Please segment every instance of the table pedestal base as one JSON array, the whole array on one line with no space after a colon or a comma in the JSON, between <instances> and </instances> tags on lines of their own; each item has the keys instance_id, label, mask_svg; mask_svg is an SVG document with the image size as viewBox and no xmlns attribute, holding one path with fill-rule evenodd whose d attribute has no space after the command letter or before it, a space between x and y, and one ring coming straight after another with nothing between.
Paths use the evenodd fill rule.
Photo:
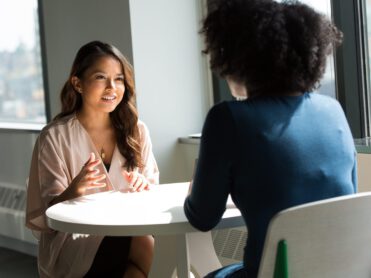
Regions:
<instances>
[{"instance_id":1,"label":"table pedestal base","mask_svg":"<svg viewBox=\"0 0 371 278\"><path fill-rule=\"evenodd\" d=\"M156 236L155 240L154 259L149 277L152 278L168 278L175 277L176 273L178 278L190 278L190 264L196 277L202 277L213 270L221 267L220 261L216 255L211 236L211 232L196 232L186 234L163 236Z\"/></svg>"}]
</instances>

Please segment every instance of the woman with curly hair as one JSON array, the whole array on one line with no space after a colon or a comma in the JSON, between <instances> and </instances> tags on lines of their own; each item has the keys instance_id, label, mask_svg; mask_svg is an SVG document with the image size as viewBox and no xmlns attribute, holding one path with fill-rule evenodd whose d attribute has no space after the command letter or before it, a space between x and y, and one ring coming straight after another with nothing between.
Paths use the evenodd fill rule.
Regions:
<instances>
[{"instance_id":1,"label":"woman with curly hair","mask_svg":"<svg viewBox=\"0 0 371 278\"><path fill-rule=\"evenodd\" d=\"M243 262L228 266L209 274L207 277L257 277L268 224L273 216L283 209L308 202L354 193L357 189L356 170L356 153L351 132L341 106L335 99L312 92L318 87L326 65L326 58L335 46L341 43L342 33L324 16L308 6L296 1L280 3L268 0L223 0L210 3L209 12L203 24L202 32L205 36L206 53L210 54L211 68L228 82L232 94L240 99L245 96L244 100L224 102L215 105L209 112L203 127L198 162L190 194L185 201L184 210L191 224L204 232L216 226L225 210L229 193L245 220L248 233Z\"/></svg>"},{"instance_id":2,"label":"woman with curly hair","mask_svg":"<svg viewBox=\"0 0 371 278\"><path fill-rule=\"evenodd\" d=\"M39 237L39 253L38 260L40 277L147 277L151 264L154 244L152 236L124 237L105 237L89 235L75 235L51 230L46 223L45 211L51 205L85 195L110 190L119 190L123 192L138 192L149 189L150 184L158 184L159 174L154 156L148 130L143 122L139 121L135 103L135 91L132 67L120 51L112 45L98 41L93 41L81 47L76 56L69 76L61 92L62 110L41 132L35 144L31 165L28 188L26 223Z\"/></svg>"}]
</instances>

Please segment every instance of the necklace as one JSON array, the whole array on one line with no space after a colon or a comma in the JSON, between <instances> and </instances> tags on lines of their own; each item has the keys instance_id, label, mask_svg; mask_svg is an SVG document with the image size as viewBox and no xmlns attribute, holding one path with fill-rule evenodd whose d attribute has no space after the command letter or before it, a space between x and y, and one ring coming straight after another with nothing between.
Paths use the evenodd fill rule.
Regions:
<instances>
[{"instance_id":1,"label":"necklace","mask_svg":"<svg viewBox=\"0 0 371 278\"><path fill-rule=\"evenodd\" d=\"M102 160L104 160L106 156L103 146L102 147L100 151L100 155Z\"/></svg>"}]
</instances>

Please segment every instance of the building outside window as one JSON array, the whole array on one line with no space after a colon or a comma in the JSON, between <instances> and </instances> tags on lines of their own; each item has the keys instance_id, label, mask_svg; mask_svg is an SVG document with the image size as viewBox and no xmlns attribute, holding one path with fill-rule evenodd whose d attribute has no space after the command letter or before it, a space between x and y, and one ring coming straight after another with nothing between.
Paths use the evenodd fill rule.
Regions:
<instances>
[{"instance_id":1,"label":"building outside window","mask_svg":"<svg viewBox=\"0 0 371 278\"><path fill-rule=\"evenodd\" d=\"M337 94L336 93L336 87L334 65L334 56L330 55L328 58L326 70L323 77L321 81L321 85L318 89L318 93L330 96L336 98ZM326 15L327 17L332 18L331 7L331 0L301 0L301 2L306 4L310 6L319 12Z\"/></svg>"},{"instance_id":2,"label":"building outside window","mask_svg":"<svg viewBox=\"0 0 371 278\"><path fill-rule=\"evenodd\" d=\"M44 92L42 68L38 11L38 0L0 0L0 34L2 38L0 41L0 128L4 124L12 125L17 124L46 124L46 116Z\"/></svg>"}]
</instances>

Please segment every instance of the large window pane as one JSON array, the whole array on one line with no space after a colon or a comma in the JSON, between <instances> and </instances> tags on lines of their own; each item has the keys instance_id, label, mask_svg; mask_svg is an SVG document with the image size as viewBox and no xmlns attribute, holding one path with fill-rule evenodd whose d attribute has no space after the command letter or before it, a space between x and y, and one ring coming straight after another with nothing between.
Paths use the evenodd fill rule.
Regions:
<instances>
[{"instance_id":1,"label":"large window pane","mask_svg":"<svg viewBox=\"0 0 371 278\"><path fill-rule=\"evenodd\" d=\"M334 98L336 98L336 93L334 63L334 59L333 55L330 55L327 62L327 67L323 77L321 81L321 85L318 89L318 93L330 96ZM326 15L327 17L331 18L331 0L301 0L300 2L304 3L313 8L319 12Z\"/></svg>"},{"instance_id":2,"label":"large window pane","mask_svg":"<svg viewBox=\"0 0 371 278\"><path fill-rule=\"evenodd\" d=\"M365 76L367 80L366 80L368 96L368 100L369 102L371 98L370 95L371 73L370 68L371 70L371 0L367 0L362 3L365 3L365 7L366 11L365 10L366 18L366 24L364 31L363 29L363 34L365 37L364 42L364 46L366 54L365 53L366 65L366 72ZM368 115L370 118L370 111L368 111ZM370 105L370 103L367 104Z\"/></svg>"},{"instance_id":3,"label":"large window pane","mask_svg":"<svg viewBox=\"0 0 371 278\"><path fill-rule=\"evenodd\" d=\"M0 41L0 127L2 123L30 123L43 124L46 122L43 81L42 74L40 42L38 13L37 10L37 0L0 0L0 35L2 39Z\"/></svg>"}]
</instances>

